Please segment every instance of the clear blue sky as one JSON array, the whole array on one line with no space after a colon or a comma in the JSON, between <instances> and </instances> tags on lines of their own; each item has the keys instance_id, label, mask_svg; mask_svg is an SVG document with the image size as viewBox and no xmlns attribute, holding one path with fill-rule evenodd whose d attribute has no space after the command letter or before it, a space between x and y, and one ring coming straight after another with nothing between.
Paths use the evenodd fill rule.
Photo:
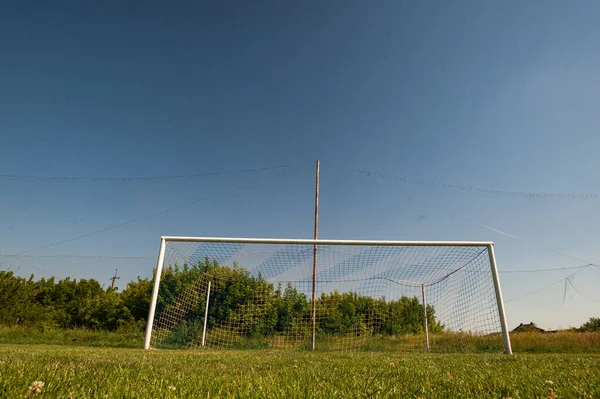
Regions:
<instances>
[{"instance_id":1,"label":"clear blue sky","mask_svg":"<svg viewBox=\"0 0 600 399\"><path fill-rule=\"evenodd\" d=\"M198 204L96 235L43 249L29 255L87 254L156 256L160 235L312 237L314 160L322 160L320 234L322 238L384 239L494 240L501 271L565 267L600 261L600 199L510 197L349 174L343 167L438 182L516 191L585 193L599 192L600 48L599 2L501 1L416 2L368 1L175 2L15 2L3 5L0 20L0 173L19 175L106 177L177 175L291 165L286 169L157 182L87 181L36 181L0 178L0 253L14 253L75 237L203 198ZM567 327L600 315L599 268L588 268L570 280L579 293L569 285L564 305L564 281L538 294L506 304L510 325L533 321L544 327ZM22 258L45 274L18 260L4 258L1 267L24 275L95 278L105 283L117 267L122 278L119 284L150 274L155 260ZM532 274L501 274L505 298L512 299L563 279L573 270ZM515 235L518 240L481 227L481 223ZM532 242L582 260L578 261L535 246Z\"/></svg>"}]
</instances>

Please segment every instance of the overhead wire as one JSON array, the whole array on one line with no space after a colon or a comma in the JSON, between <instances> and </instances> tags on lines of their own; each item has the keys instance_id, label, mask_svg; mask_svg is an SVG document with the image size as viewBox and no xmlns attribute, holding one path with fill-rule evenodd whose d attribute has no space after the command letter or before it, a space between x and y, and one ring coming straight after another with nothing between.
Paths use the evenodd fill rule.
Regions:
<instances>
[{"instance_id":1,"label":"overhead wire","mask_svg":"<svg viewBox=\"0 0 600 399\"><path fill-rule=\"evenodd\" d=\"M588 267L589 266L598 266L594 264L586 264L584 265L566 267L550 268L540 269L518 270L502 270L498 272L501 273L529 273L544 272L557 271L566 270L570 270Z\"/></svg>"},{"instance_id":2,"label":"overhead wire","mask_svg":"<svg viewBox=\"0 0 600 399\"><path fill-rule=\"evenodd\" d=\"M206 196L189 202L154 213L137 218L121 223L84 234L61 240L48 244L22 251L11 255L17 258L21 255L52 247L102 233L139 222L184 208L201 202L221 196L250 187L263 182L277 178L283 175L283 173L279 173L279 174L265 178L255 180L250 183L246 184L224 191L211 195ZM4 259L8 257L7 255L2 255L0 259Z\"/></svg>"},{"instance_id":3,"label":"overhead wire","mask_svg":"<svg viewBox=\"0 0 600 399\"><path fill-rule=\"evenodd\" d=\"M156 259L152 256L126 255L103 255L71 254L27 254L17 255L13 254L1 253L0 256L4 256L7 258L15 257L24 258L60 258L64 259L71 258L98 259L124 260L143 259Z\"/></svg>"},{"instance_id":4,"label":"overhead wire","mask_svg":"<svg viewBox=\"0 0 600 399\"><path fill-rule=\"evenodd\" d=\"M362 176L388 180L393 180L405 183L425 185L437 188L458 189L464 191L474 191L501 196L523 197L530 198L550 198L554 197L563 198L576 198L580 199L591 198L600 198L600 193L581 193L559 192L536 192L514 191L487 188L483 187L467 185L453 184L419 179L415 179L402 176L391 175L348 167L343 167L336 164L330 164L329 166L336 169L344 170L353 174Z\"/></svg>"},{"instance_id":5,"label":"overhead wire","mask_svg":"<svg viewBox=\"0 0 600 399\"><path fill-rule=\"evenodd\" d=\"M592 298L589 298L577 289L569 277L568 281L571 286L580 296L589 301L600 303L600 301L597 300Z\"/></svg>"},{"instance_id":6,"label":"overhead wire","mask_svg":"<svg viewBox=\"0 0 600 399\"><path fill-rule=\"evenodd\" d=\"M208 172L189 174L152 176L132 177L85 177L63 176L20 175L14 174L0 174L0 179L7 180L23 180L46 181L84 182L103 182L110 181L133 182L157 182L169 180L190 179L201 177L232 175L237 175L247 173L267 171L288 168L289 165L274 166L259 168L228 171Z\"/></svg>"},{"instance_id":7,"label":"overhead wire","mask_svg":"<svg viewBox=\"0 0 600 399\"><path fill-rule=\"evenodd\" d=\"M565 291L564 296L567 296L566 295L566 281L573 277L586 268L581 268L581 269L573 273L568 276L557 281L551 284L544 287L528 293L511 299L506 300L507 303L513 302L521 299L538 293L558 284L563 283L565 283ZM563 305L564 303L564 297L563 298Z\"/></svg>"},{"instance_id":8,"label":"overhead wire","mask_svg":"<svg viewBox=\"0 0 600 399\"><path fill-rule=\"evenodd\" d=\"M106 259L113 260L132 260L153 259L157 258L155 256L135 255L109 255L87 254L23 254L21 255L4 253L0 253L0 256L4 256L6 258L14 258L18 257L22 259L24 258L43 259L72 259L70 258L79 259L95 259L102 260ZM585 265L562 267L552 268L517 270L499 270L499 273L507 274L518 273L538 273L569 270L578 269L590 266L594 266L598 267L598 265L592 264L585 264Z\"/></svg>"},{"instance_id":9,"label":"overhead wire","mask_svg":"<svg viewBox=\"0 0 600 399\"><path fill-rule=\"evenodd\" d=\"M13 258L22 263L36 270L37 270L46 275L49 275L49 273L45 270L31 263L24 260L17 256L13 257Z\"/></svg>"}]
</instances>

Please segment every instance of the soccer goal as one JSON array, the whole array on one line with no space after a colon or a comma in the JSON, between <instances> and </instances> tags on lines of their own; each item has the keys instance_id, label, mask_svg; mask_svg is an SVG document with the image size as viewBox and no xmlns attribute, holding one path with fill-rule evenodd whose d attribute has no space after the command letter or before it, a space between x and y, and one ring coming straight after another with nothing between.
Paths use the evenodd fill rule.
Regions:
<instances>
[{"instance_id":1,"label":"soccer goal","mask_svg":"<svg viewBox=\"0 0 600 399\"><path fill-rule=\"evenodd\" d=\"M144 348L278 349L317 350L383 350L480 351L512 353L492 242L438 242L185 237L162 237L148 317Z\"/></svg>"}]
</instances>

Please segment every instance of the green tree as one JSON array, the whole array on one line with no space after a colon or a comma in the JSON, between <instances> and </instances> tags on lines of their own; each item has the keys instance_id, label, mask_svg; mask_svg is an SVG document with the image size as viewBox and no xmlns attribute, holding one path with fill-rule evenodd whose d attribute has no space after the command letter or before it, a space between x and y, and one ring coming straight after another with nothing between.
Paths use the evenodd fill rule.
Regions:
<instances>
[{"instance_id":1,"label":"green tree","mask_svg":"<svg viewBox=\"0 0 600 399\"><path fill-rule=\"evenodd\" d=\"M150 303L153 285L153 282L146 278L142 280L139 276L136 281L128 283L126 289L120 294L123 300L123 305L128 309L130 313L136 321L141 320L145 322L147 319Z\"/></svg>"},{"instance_id":2,"label":"green tree","mask_svg":"<svg viewBox=\"0 0 600 399\"><path fill-rule=\"evenodd\" d=\"M600 318L595 318L593 317L583 324L578 329L578 331L585 332L600 332Z\"/></svg>"}]
</instances>

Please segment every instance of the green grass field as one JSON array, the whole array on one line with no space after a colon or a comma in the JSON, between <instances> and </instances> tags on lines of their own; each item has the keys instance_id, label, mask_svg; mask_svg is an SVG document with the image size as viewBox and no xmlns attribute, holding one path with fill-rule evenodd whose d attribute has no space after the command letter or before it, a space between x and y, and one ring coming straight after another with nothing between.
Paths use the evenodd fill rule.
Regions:
<instances>
[{"instance_id":1,"label":"green grass field","mask_svg":"<svg viewBox=\"0 0 600 399\"><path fill-rule=\"evenodd\" d=\"M490 353L428 353L401 350L343 353L333 351L312 353L298 350L150 351L141 350L143 335L141 331L122 332L107 332L84 330L47 330L1 327L0 332L0 398L36 397L83 398L134 398L283 397L401 397L413 398L446 397L541 398L574 397L600 397L600 333L565 333L554 334L521 333L510 335L515 356ZM453 338L449 336L436 343L450 349ZM34 381L40 381L45 384L35 389Z\"/></svg>"},{"instance_id":2,"label":"green grass field","mask_svg":"<svg viewBox=\"0 0 600 399\"><path fill-rule=\"evenodd\" d=\"M378 352L370 353L351 353L275 351L144 351L139 349L99 348L68 346L1 344L0 349L0 398L37 397L84 398L164 398L276 397L283 398L306 397L322 398L385 397L419 398L442 397L545 398L580 397L585 398L600 397L600 354L518 354L513 356L482 354L442 354ZM33 385L35 380L44 382L38 393Z\"/></svg>"}]
</instances>

